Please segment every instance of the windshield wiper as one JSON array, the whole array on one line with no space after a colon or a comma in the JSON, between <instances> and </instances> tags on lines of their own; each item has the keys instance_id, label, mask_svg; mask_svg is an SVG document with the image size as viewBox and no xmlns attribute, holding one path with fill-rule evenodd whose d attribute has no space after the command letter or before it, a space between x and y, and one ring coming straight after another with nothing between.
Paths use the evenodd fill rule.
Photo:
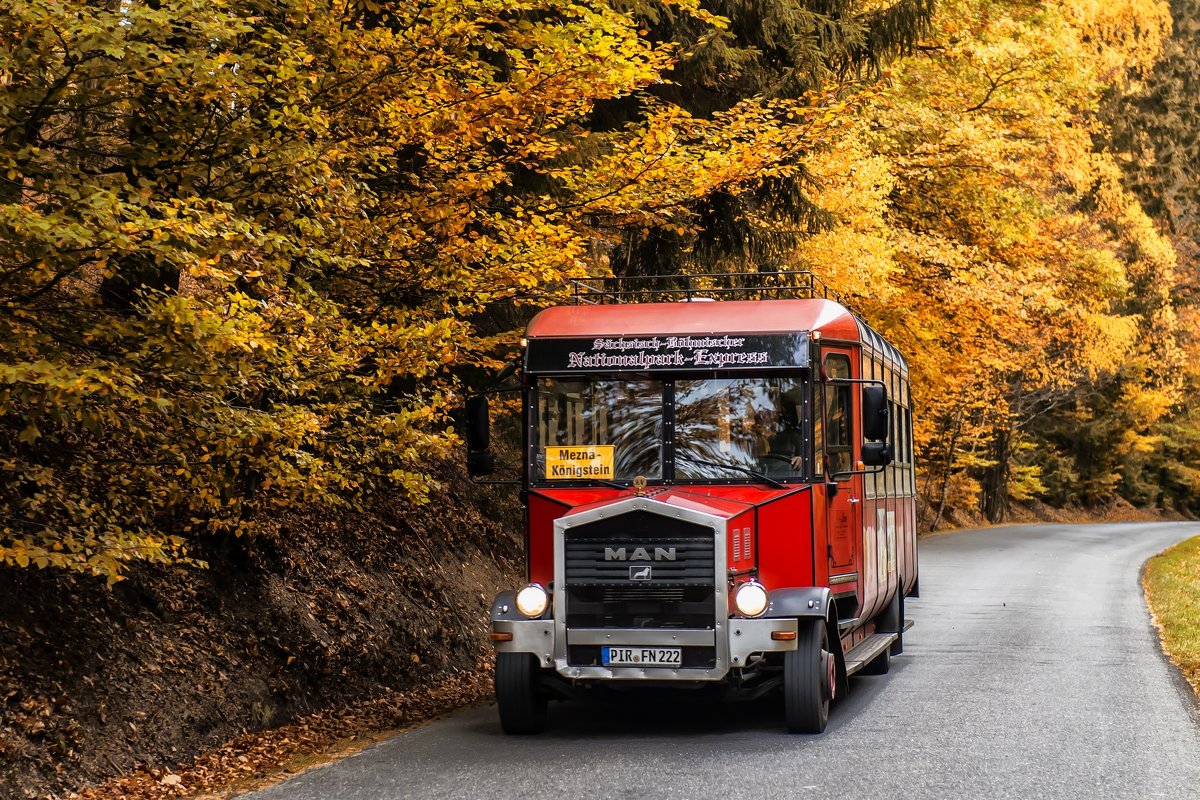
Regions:
<instances>
[{"instance_id":1,"label":"windshield wiper","mask_svg":"<svg viewBox=\"0 0 1200 800\"><path fill-rule=\"evenodd\" d=\"M761 473L749 468L740 465L725 463L707 461L693 458L676 452L675 457L678 460L683 460L695 464L727 469L738 471L748 474L763 482L780 489L788 488L787 486Z\"/></svg>"}]
</instances>

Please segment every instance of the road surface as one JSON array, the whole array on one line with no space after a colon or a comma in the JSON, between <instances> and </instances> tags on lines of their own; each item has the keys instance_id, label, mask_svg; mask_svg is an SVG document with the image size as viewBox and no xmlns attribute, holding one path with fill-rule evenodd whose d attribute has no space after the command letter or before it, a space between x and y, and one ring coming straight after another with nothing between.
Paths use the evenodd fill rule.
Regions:
<instances>
[{"instance_id":1,"label":"road surface","mask_svg":"<svg viewBox=\"0 0 1200 800\"><path fill-rule=\"evenodd\" d=\"M598 704L551 704L551 730L537 737L505 737L491 705L466 709L254 795L251 800L376 800L462 798L597 798L864 798L1032 800L1039 798L1200 800L1200 717L1191 691L1161 653L1141 592L1138 572L1147 557L1200 531L1199 525L1183 523L1007 527L965 532L921 540L921 599L909 599L905 615L916 622L888 676L852 678L851 695L834 705L828 729L822 737L794 736L784 733L780 698L727 706L690 692L667 700L634 695Z\"/></svg>"}]
</instances>

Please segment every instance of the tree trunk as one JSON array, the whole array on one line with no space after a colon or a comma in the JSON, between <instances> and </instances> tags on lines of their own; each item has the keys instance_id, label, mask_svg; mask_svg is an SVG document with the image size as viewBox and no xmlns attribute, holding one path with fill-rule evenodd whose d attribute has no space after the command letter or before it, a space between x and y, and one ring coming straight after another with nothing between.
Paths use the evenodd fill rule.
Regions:
<instances>
[{"instance_id":1,"label":"tree trunk","mask_svg":"<svg viewBox=\"0 0 1200 800\"><path fill-rule=\"evenodd\" d=\"M961 429L962 411L958 410L949 431L942 474L940 493L937 503L937 510L936 515L930 526L931 531L937 530L945 510L950 478L953 467L955 451L957 446L958 435Z\"/></svg>"},{"instance_id":2,"label":"tree trunk","mask_svg":"<svg viewBox=\"0 0 1200 800\"><path fill-rule=\"evenodd\" d=\"M1006 428L999 431L992 443L991 453L994 464L985 470L982 483L983 491L981 499L982 510L989 522L1000 523L1007 519L1010 510L1008 484L1010 475L1009 462L1010 430Z\"/></svg>"}]
</instances>

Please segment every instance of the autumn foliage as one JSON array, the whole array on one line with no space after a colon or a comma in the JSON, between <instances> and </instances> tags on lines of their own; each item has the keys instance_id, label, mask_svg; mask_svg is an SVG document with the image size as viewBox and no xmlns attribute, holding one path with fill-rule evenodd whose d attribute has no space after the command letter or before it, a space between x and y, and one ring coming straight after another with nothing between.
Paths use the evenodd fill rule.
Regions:
<instances>
[{"instance_id":1,"label":"autumn foliage","mask_svg":"<svg viewBox=\"0 0 1200 800\"><path fill-rule=\"evenodd\" d=\"M449 418L462 369L494 365L525 307L555 302L567 277L655 268L806 266L835 285L911 357L923 412L917 429L925 495L935 508L977 506L1000 519L1010 497L1093 503L1121 490L1142 502L1176 503L1197 478L1152 455L1182 438L1164 432L1182 401L1189 361L1175 298L1176 252L1126 190L1095 109L1107 88L1152 65L1170 25L1161 2L1087 3L929 2L739 3L468 0L392 3L13 0L0 13L0 564L66 568L118 579L130 561L182 561L199 536L245 535L274 510L306 504L351 504L377 491L422 500L431 484L426 466L456 443ZM1170 472L1170 491L1153 475Z\"/></svg>"},{"instance_id":2,"label":"autumn foliage","mask_svg":"<svg viewBox=\"0 0 1200 800\"><path fill-rule=\"evenodd\" d=\"M1176 253L1124 186L1117 155L1099 146L1106 127L1094 111L1105 90L1133 70L1148 68L1171 28L1164 3L1064 3L1031 5L983 2L944 2L926 52L897 64L890 90L863 121L855 164L870 156L888 191L848 232L871 237L864 251L874 254L874 270L823 263L831 246L806 247L806 257L828 274L852 285L884 329L901 345L915 367L922 417L915 430L923 460L923 493L938 514L946 507L983 511L991 520L1004 520L1010 499L1046 498L1057 504L1105 502L1119 491L1139 504L1164 503L1163 492L1147 492L1147 469L1174 472L1187 465L1166 461L1150 466L1144 455L1163 445L1162 421L1183 401L1186 363L1172 290L1177 281ZM833 181L860 180L853 168L833 173Z\"/></svg>"}]
</instances>

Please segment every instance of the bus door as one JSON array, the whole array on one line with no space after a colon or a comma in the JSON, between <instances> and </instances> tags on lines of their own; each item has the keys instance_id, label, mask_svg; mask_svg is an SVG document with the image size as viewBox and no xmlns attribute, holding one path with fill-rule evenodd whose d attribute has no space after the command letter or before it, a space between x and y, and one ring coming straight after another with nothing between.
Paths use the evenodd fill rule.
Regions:
<instances>
[{"instance_id":1,"label":"bus door","mask_svg":"<svg viewBox=\"0 0 1200 800\"><path fill-rule=\"evenodd\" d=\"M847 603L839 609L839 616L847 616L861 607L862 592L859 548L862 528L862 496L860 476L837 475L853 470L852 383L823 382L823 414L819 420L824 432L816 441L824 440L823 470L827 479L827 501L828 571L831 590L840 603ZM826 347L823 356L824 372L829 379L852 377L850 350ZM837 480L836 490L828 482Z\"/></svg>"}]
</instances>

